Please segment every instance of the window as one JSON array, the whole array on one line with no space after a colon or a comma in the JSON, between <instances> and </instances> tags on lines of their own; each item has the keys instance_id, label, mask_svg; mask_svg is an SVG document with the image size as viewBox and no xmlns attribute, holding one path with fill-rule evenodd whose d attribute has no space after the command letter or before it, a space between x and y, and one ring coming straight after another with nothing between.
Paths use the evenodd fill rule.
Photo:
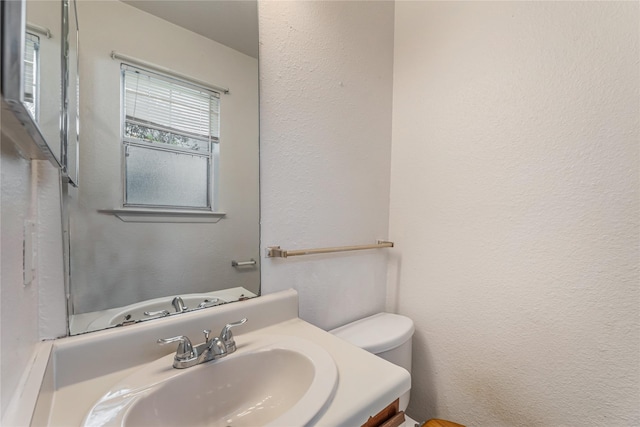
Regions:
<instances>
[{"instance_id":1,"label":"window","mask_svg":"<svg viewBox=\"0 0 640 427\"><path fill-rule=\"evenodd\" d=\"M123 98L122 109L122 136L124 159L124 205L134 207L214 210L215 206L215 194L217 166L219 150L220 94L207 89L173 78L122 63Z\"/></svg>"},{"instance_id":2,"label":"window","mask_svg":"<svg viewBox=\"0 0 640 427\"><path fill-rule=\"evenodd\" d=\"M27 32L25 36L24 76L24 103L34 120L38 122L39 107L38 103L39 73L39 50L40 40L38 36Z\"/></svg>"}]
</instances>

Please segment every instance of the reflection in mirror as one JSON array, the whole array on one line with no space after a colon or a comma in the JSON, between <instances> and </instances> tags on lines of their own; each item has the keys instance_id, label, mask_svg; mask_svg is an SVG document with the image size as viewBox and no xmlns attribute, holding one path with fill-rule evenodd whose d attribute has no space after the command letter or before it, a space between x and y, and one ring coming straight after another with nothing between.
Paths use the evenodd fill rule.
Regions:
<instances>
[{"instance_id":1,"label":"reflection in mirror","mask_svg":"<svg viewBox=\"0 0 640 427\"><path fill-rule=\"evenodd\" d=\"M62 136L61 132L62 88L62 74L61 49L63 36L62 20L63 2L44 0L28 0L26 4L26 23L24 69L24 102L30 114L38 126L52 153L59 162L61 158Z\"/></svg>"},{"instance_id":2,"label":"reflection in mirror","mask_svg":"<svg viewBox=\"0 0 640 427\"><path fill-rule=\"evenodd\" d=\"M70 298L70 333L74 334L174 315L187 311L205 309L259 295L259 244L257 4L249 1L78 1L77 12L82 32L79 54L80 94L82 133L80 142L78 188L69 187L65 202L69 213ZM207 33L212 28L243 29L252 36L232 36L250 41L248 49L223 40L223 35Z\"/></svg>"},{"instance_id":3,"label":"reflection in mirror","mask_svg":"<svg viewBox=\"0 0 640 427\"><path fill-rule=\"evenodd\" d=\"M1 83L3 120L3 134L10 135L10 139L21 156L27 159L48 159L56 168L60 168L60 150L64 139L61 121L64 106L62 98L62 69L65 65L62 57L61 42L65 35L62 23L65 0L59 1L15 0L0 2L0 8L2 55L2 68Z\"/></svg>"}]
</instances>

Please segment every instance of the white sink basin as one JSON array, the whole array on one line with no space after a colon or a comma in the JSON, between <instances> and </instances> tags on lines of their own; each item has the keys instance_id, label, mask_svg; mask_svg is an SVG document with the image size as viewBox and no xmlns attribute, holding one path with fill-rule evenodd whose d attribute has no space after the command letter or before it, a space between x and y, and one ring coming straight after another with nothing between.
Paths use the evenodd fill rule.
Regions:
<instances>
[{"instance_id":1,"label":"white sink basin","mask_svg":"<svg viewBox=\"0 0 640 427\"><path fill-rule=\"evenodd\" d=\"M92 321L88 326L88 330L101 329L118 325L124 322L132 322L152 319L162 317L161 313L149 316L144 314L146 311L151 313L166 310L171 314L175 314L175 309L172 305L173 296L148 300L122 307L118 309L109 310L104 314ZM200 303L205 303L207 307L222 304L229 301L209 293L196 293L180 295L189 311L196 309Z\"/></svg>"},{"instance_id":2,"label":"white sink basin","mask_svg":"<svg viewBox=\"0 0 640 427\"><path fill-rule=\"evenodd\" d=\"M248 427L263 426L278 427L303 426L325 407L334 394L338 378L337 369L331 356L321 347L305 339L271 335L248 334L236 337L238 348L236 352L221 359L182 370L172 368L173 355L166 356L145 366L116 385L96 403L84 420L84 426L179 426Z\"/></svg>"}]
</instances>

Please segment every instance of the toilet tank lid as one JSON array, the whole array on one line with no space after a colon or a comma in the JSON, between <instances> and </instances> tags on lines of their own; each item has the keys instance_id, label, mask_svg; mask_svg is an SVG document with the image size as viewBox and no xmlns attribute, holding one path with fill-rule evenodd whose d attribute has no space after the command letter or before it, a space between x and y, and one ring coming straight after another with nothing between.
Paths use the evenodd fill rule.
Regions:
<instances>
[{"instance_id":1,"label":"toilet tank lid","mask_svg":"<svg viewBox=\"0 0 640 427\"><path fill-rule=\"evenodd\" d=\"M403 344L412 337L414 330L413 321L405 316L388 313L379 313L372 316L358 320L338 328L328 331L336 336L370 352L376 354L393 349Z\"/></svg>"}]
</instances>

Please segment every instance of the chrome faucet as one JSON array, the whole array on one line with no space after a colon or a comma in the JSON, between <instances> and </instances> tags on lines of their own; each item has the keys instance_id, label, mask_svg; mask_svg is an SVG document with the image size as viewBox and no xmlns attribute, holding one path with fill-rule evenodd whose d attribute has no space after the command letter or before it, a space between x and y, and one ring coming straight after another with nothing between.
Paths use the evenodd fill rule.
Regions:
<instances>
[{"instance_id":1,"label":"chrome faucet","mask_svg":"<svg viewBox=\"0 0 640 427\"><path fill-rule=\"evenodd\" d=\"M180 296L176 296L172 301L172 304L175 309L177 313L183 312L188 310L188 307L186 307L183 300Z\"/></svg>"},{"instance_id":2,"label":"chrome faucet","mask_svg":"<svg viewBox=\"0 0 640 427\"><path fill-rule=\"evenodd\" d=\"M227 324L222 330L219 337L210 338L211 330L204 330L205 341L203 343L193 346L189 338L185 336L179 336L163 339L158 339L157 343L162 345L175 342L179 342L178 348L174 357L173 367L179 369L191 367L202 363L221 358L236 351L236 346L231 329L235 327L243 324L248 320L245 318L239 321Z\"/></svg>"}]
</instances>

